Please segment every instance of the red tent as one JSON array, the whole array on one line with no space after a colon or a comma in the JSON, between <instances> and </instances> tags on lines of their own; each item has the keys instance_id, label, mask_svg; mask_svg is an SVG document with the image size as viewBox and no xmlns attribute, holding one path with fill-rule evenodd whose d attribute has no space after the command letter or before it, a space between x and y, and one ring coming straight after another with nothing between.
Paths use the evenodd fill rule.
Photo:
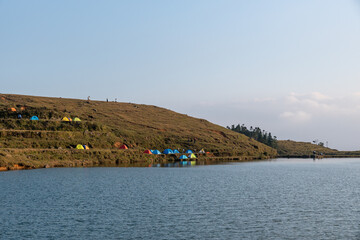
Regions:
<instances>
[{"instance_id":1,"label":"red tent","mask_svg":"<svg viewBox=\"0 0 360 240\"><path fill-rule=\"evenodd\" d=\"M145 150L144 153L148 154L152 154L153 153L149 150Z\"/></svg>"},{"instance_id":2,"label":"red tent","mask_svg":"<svg viewBox=\"0 0 360 240\"><path fill-rule=\"evenodd\" d=\"M128 148L124 143L121 147L120 145L120 149L128 149Z\"/></svg>"}]
</instances>

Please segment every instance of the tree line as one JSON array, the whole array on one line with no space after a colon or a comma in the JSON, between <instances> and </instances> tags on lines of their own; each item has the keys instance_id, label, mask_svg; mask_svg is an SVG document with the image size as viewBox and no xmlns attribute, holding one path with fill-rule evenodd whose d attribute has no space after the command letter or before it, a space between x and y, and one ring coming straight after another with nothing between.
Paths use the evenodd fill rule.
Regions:
<instances>
[{"instance_id":1,"label":"tree line","mask_svg":"<svg viewBox=\"0 0 360 240\"><path fill-rule=\"evenodd\" d=\"M227 126L227 128L234 131L245 135L273 148L276 148L277 146L277 140L276 136L272 136L272 134L271 133L261 129L258 127L253 128L251 125L249 129L243 124L242 125L238 124L239 125L231 125L231 127Z\"/></svg>"}]
</instances>

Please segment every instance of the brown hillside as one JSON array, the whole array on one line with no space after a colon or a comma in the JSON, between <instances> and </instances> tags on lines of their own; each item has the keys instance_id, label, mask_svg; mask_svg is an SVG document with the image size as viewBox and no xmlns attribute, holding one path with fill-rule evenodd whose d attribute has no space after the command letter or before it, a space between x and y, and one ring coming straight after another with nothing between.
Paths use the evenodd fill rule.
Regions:
<instances>
[{"instance_id":1,"label":"brown hillside","mask_svg":"<svg viewBox=\"0 0 360 240\"><path fill-rule=\"evenodd\" d=\"M328 155L332 155L338 153L339 151L335 149L332 149L324 147L308 142L298 142L290 140L279 140L277 143L277 149L280 156L289 156L308 157L312 155L314 150L318 153L322 153Z\"/></svg>"},{"instance_id":2,"label":"brown hillside","mask_svg":"<svg viewBox=\"0 0 360 240\"><path fill-rule=\"evenodd\" d=\"M324 157L360 157L360 151L341 151L334 149L324 147L308 142L299 142L288 140L279 140L277 143L277 147L278 153L280 157L309 157L313 155L313 151L316 151L318 153L322 153Z\"/></svg>"},{"instance_id":3,"label":"brown hillside","mask_svg":"<svg viewBox=\"0 0 360 240\"><path fill-rule=\"evenodd\" d=\"M267 157L277 155L275 150L245 136L209 122L203 119L199 119L154 106L138 104L56 98L0 94L0 148L43 149L70 149L79 143L88 145L93 149L116 149L113 144L125 143L132 149L142 150L149 149L158 149L162 152L165 148L178 149L188 149L199 150L203 148L215 156L242 156ZM83 121L79 123L66 123L60 121L64 116L73 118L78 117ZM32 115L38 116L40 120L35 122L29 120ZM22 119L17 119L18 114L22 114Z\"/></svg>"}]
</instances>

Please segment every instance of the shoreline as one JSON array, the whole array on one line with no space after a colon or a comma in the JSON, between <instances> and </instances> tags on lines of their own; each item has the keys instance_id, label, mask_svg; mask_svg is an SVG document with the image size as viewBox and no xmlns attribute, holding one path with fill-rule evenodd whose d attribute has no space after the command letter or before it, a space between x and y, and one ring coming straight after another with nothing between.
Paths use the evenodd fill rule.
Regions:
<instances>
[{"instance_id":1,"label":"shoreline","mask_svg":"<svg viewBox=\"0 0 360 240\"><path fill-rule=\"evenodd\" d=\"M77 150L73 149L69 150L61 150L45 149L41 150L37 149L0 149L0 171L25 170L47 168L74 167L94 167L101 166L118 167L130 165L142 165L170 163L180 162L179 157L182 154L156 155L145 154L140 151L108 150L101 149L93 150ZM187 159L188 161L193 160L201 162L238 162L262 160L274 158L277 156L217 156L202 154L198 154L197 159Z\"/></svg>"},{"instance_id":2,"label":"shoreline","mask_svg":"<svg viewBox=\"0 0 360 240\"><path fill-rule=\"evenodd\" d=\"M29 170L47 168L70 168L97 167L147 167L156 164L164 164L181 162L179 159L175 158L174 154L168 155L148 155L142 154L141 158L127 158L107 159L107 157L101 159L97 158L79 159L73 160L67 159L54 159L45 161L41 160L22 160L18 159L13 162L8 161L8 164L4 165L0 160L0 172L23 170ZM247 162L267 160L276 158L283 159L292 159L296 158L307 159L314 159L313 157L297 156L275 156L267 157L245 156L211 156L213 157L202 155L204 156L199 156L195 159L187 159L187 161L196 161L203 164L199 165L209 165L218 163L235 162ZM360 156L324 156L321 158L315 158L318 159L345 158L360 158ZM73 152L77 150L69 150Z\"/></svg>"},{"instance_id":3,"label":"shoreline","mask_svg":"<svg viewBox=\"0 0 360 240\"><path fill-rule=\"evenodd\" d=\"M8 148L4 148L0 150L0 172L18 170L25 170L47 168L78 167L127 167L136 165L142 167L148 166L151 164L162 164L180 162L179 157L182 153L178 154L163 154L157 155L145 154L139 149L126 150L112 149L94 149L88 150L66 149L32 149L26 148L22 149ZM241 162L262 160L266 160L276 158L291 158L314 159L313 155L263 156L265 155L251 156L216 156L213 154L197 154L196 161L210 163L233 162ZM354 155L322 155L320 159L333 158L360 158L360 156ZM318 155L314 158L319 159ZM186 161L191 161L191 158Z\"/></svg>"},{"instance_id":4,"label":"shoreline","mask_svg":"<svg viewBox=\"0 0 360 240\"><path fill-rule=\"evenodd\" d=\"M295 158L312 159L318 159L335 158L360 158L360 155L323 155L319 157L320 156L308 155L279 155L278 158L289 158L287 159Z\"/></svg>"}]
</instances>

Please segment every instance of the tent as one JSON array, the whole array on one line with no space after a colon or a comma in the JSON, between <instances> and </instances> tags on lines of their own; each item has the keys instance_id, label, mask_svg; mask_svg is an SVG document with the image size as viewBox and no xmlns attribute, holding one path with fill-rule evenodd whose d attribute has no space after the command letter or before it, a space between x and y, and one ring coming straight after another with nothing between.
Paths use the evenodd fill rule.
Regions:
<instances>
[{"instance_id":1,"label":"tent","mask_svg":"<svg viewBox=\"0 0 360 240\"><path fill-rule=\"evenodd\" d=\"M187 159L189 158L185 155L182 155L178 158L182 160L183 159Z\"/></svg>"},{"instance_id":2,"label":"tent","mask_svg":"<svg viewBox=\"0 0 360 240\"><path fill-rule=\"evenodd\" d=\"M190 150L187 150L186 153L194 153Z\"/></svg>"},{"instance_id":3,"label":"tent","mask_svg":"<svg viewBox=\"0 0 360 240\"><path fill-rule=\"evenodd\" d=\"M80 118L76 117L73 119L73 121L78 122L82 121L81 120Z\"/></svg>"},{"instance_id":4,"label":"tent","mask_svg":"<svg viewBox=\"0 0 360 240\"><path fill-rule=\"evenodd\" d=\"M145 150L144 153L148 154L152 154L153 153L149 150Z\"/></svg>"},{"instance_id":5,"label":"tent","mask_svg":"<svg viewBox=\"0 0 360 240\"><path fill-rule=\"evenodd\" d=\"M205 153L204 149L202 149L198 152L201 154L205 154Z\"/></svg>"},{"instance_id":6,"label":"tent","mask_svg":"<svg viewBox=\"0 0 360 240\"><path fill-rule=\"evenodd\" d=\"M76 147L76 149L84 149L84 146L80 144L79 143Z\"/></svg>"},{"instance_id":7,"label":"tent","mask_svg":"<svg viewBox=\"0 0 360 240\"><path fill-rule=\"evenodd\" d=\"M196 155L193 153L192 153L188 155L188 158L196 158Z\"/></svg>"},{"instance_id":8,"label":"tent","mask_svg":"<svg viewBox=\"0 0 360 240\"><path fill-rule=\"evenodd\" d=\"M90 149L87 145L83 145L83 148L87 150Z\"/></svg>"},{"instance_id":9,"label":"tent","mask_svg":"<svg viewBox=\"0 0 360 240\"><path fill-rule=\"evenodd\" d=\"M162 153L158 150L153 150L152 153L155 154L160 154Z\"/></svg>"},{"instance_id":10,"label":"tent","mask_svg":"<svg viewBox=\"0 0 360 240\"><path fill-rule=\"evenodd\" d=\"M32 120L38 120L40 119L36 116L33 116L29 119Z\"/></svg>"},{"instance_id":11,"label":"tent","mask_svg":"<svg viewBox=\"0 0 360 240\"><path fill-rule=\"evenodd\" d=\"M173 151L170 149L166 149L162 152L165 154L173 154Z\"/></svg>"},{"instance_id":12,"label":"tent","mask_svg":"<svg viewBox=\"0 0 360 240\"><path fill-rule=\"evenodd\" d=\"M16 112L16 109L14 108L10 108L9 111L14 112Z\"/></svg>"},{"instance_id":13,"label":"tent","mask_svg":"<svg viewBox=\"0 0 360 240\"><path fill-rule=\"evenodd\" d=\"M64 118L63 116L62 121L66 121L67 122L71 121L71 118L65 117Z\"/></svg>"},{"instance_id":14,"label":"tent","mask_svg":"<svg viewBox=\"0 0 360 240\"><path fill-rule=\"evenodd\" d=\"M176 149L174 149L173 152L174 154L179 153L181 153Z\"/></svg>"},{"instance_id":15,"label":"tent","mask_svg":"<svg viewBox=\"0 0 360 240\"><path fill-rule=\"evenodd\" d=\"M128 149L128 147L124 144L122 145L121 145L119 149Z\"/></svg>"}]
</instances>

